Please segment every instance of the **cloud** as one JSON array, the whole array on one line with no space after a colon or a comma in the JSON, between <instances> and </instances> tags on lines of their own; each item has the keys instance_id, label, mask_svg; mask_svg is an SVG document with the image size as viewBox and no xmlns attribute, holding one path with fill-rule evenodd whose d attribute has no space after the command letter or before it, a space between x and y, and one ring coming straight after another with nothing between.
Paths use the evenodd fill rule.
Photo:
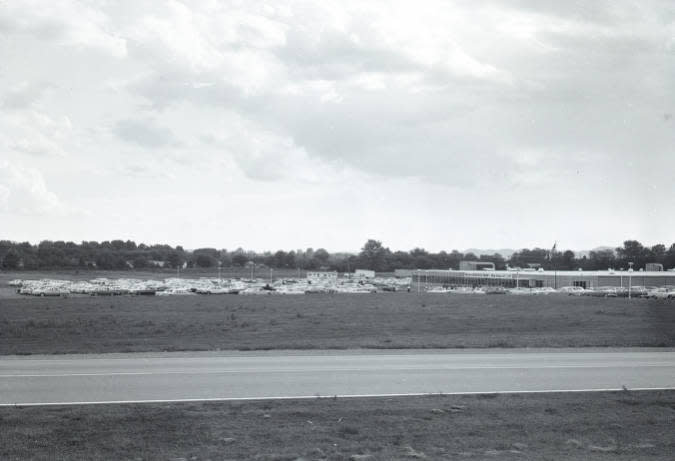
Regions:
<instances>
[{"instance_id":1,"label":"cloud","mask_svg":"<svg viewBox=\"0 0 675 461\"><path fill-rule=\"evenodd\" d=\"M41 173L36 169L21 166L5 161L0 163L0 211L22 215L28 215L63 216L72 214L76 211L66 205L52 192L48 188Z\"/></svg>"},{"instance_id":2,"label":"cloud","mask_svg":"<svg viewBox=\"0 0 675 461\"><path fill-rule=\"evenodd\" d=\"M131 177L143 179L167 179L172 180L176 179L176 175L165 168L158 168L157 164L148 164L136 162L134 163L125 164L115 168L115 173L123 176L124 177Z\"/></svg>"},{"instance_id":3,"label":"cloud","mask_svg":"<svg viewBox=\"0 0 675 461\"><path fill-rule=\"evenodd\" d=\"M15 86L0 97L0 107L13 110L29 108L35 104L44 94L51 85L43 83L22 82L21 84Z\"/></svg>"},{"instance_id":4,"label":"cloud","mask_svg":"<svg viewBox=\"0 0 675 461\"><path fill-rule=\"evenodd\" d=\"M110 27L108 14L92 5L88 5L84 2L72 0L65 0L45 3L38 0L29 0L20 2L3 2L0 6L0 31L15 34L26 34L41 40L79 48L93 49L103 51L117 58L123 58L126 54L126 43L124 39L108 31Z\"/></svg>"},{"instance_id":5,"label":"cloud","mask_svg":"<svg viewBox=\"0 0 675 461\"><path fill-rule=\"evenodd\" d=\"M157 124L153 121L148 119L144 120L134 119L125 119L117 122L114 126L113 131L116 136L126 142L138 145L138 146L151 149L179 145L171 129Z\"/></svg>"},{"instance_id":6,"label":"cloud","mask_svg":"<svg viewBox=\"0 0 675 461\"><path fill-rule=\"evenodd\" d=\"M291 138L265 129L241 118L233 117L217 132L204 134L200 137L202 143L230 157L235 165L244 173L247 178L258 181L278 181L287 180L314 183L321 182L325 184L338 180L344 170L338 166L310 156L304 149L296 145Z\"/></svg>"},{"instance_id":7,"label":"cloud","mask_svg":"<svg viewBox=\"0 0 675 461\"><path fill-rule=\"evenodd\" d=\"M64 153L60 146L51 140L41 134L37 134L35 137L27 138L22 138L10 145L10 148L16 151L32 155L36 155L39 156L53 154L63 156Z\"/></svg>"},{"instance_id":8,"label":"cloud","mask_svg":"<svg viewBox=\"0 0 675 461\"><path fill-rule=\"evenodd\" d=\"M68 155L64 147L72 133L72 124L70 118L66 116L53 116L41 111L29 104L28 108L4 113L0 112L0 146L4 145L11 151L34 156L53 156L64 157Z\"/></svg>"},{"instance_id":9,"label":"cloud","mask_svg":"<svg viewBox=\"0 0 675 461\"><path fill-rule=\"evenodd\" d=\"M621 220L640 226L632 211L598 213L602 210L651 210L644 223L672 204L670 171L675 169L675 132L666 115L675 112L674 14L668 2L659 0L591 3L517 0L475 2L386 0L330 2L285 1L273 2L142 0L131 2L4 2L0 8L0 53L4 63L0 86L0 151L10 162L39 170L48 184L69 200L102 202L121 215L134 199L103 196L123 175L127 197L151 191L171 216L174 190L156 171L168 172L203 210L225 207L246 213L266 200L256 189L313 204L327 226L335 215L368 221L367 230L390 235L411 219L387 197L413 196L404 208L416 208L420 234L432 236L451 222L450 214L470 222L475 208L486 216L499 215L493 234L523 239L521 221L538 230L538 220L564 227L564 209L603 230ZM351 210L360 196L379 204L376 219L368 220L369 209ZM646 199L646 190L659 190L653 202ZM259 225L264 216L251 215L246 219ZM148 216L147 229L156 229L153 218ZM520 246L528 242L490 242ZM489 228L494 224L486 220L477 225ZM451 238L466 238L459 229ZM672 228L665 217L661 229ZM84 189L88 197L74 198Z\"/></svg>"}]
</instances>

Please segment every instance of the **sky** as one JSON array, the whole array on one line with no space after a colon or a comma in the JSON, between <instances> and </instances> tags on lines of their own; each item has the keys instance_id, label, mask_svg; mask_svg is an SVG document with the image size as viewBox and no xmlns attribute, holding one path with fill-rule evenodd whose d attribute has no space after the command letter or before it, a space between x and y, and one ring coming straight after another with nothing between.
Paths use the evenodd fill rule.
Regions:
<instances>
[{"instance_id":1,"label":"sky","mask_svg":"<svg viewBox=\"0 0 675 461\"><path fill-rule=\"evenodd\" d=\"M605 1L510 0L478 1L255 1L14 1L0 0L0 238L18 241L131 239L139 242L234 249L268 250L324 247L332 251L357 251L369 237L393 249L423 248L432 251L470 248L550 247L584 249L636 239L646 244L673 243L675 234L675 3L669 0Z\"/></svg>"}]
</instances>

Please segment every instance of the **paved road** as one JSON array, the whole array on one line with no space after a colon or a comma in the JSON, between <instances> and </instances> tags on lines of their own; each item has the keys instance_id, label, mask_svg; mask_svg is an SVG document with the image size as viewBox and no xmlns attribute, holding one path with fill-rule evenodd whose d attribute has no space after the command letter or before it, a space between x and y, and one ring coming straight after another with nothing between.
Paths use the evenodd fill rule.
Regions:
<instances>
[{"instance_id":1,"label":"paved road","mask_svg":"<svg viewBox=\"0 0 675 461\"><path fill-rule=\"evenodd\" d=\"M675 351L550 351L513 350L484 351L392 351L372 352L327 351L302 353L166 354L155 356L139 354L118 354L111 356L0 357L0 404L35 404L220 399L374 395L437 393L591 390L631 388L675 388Z\"/></svg>"}]
</instances>

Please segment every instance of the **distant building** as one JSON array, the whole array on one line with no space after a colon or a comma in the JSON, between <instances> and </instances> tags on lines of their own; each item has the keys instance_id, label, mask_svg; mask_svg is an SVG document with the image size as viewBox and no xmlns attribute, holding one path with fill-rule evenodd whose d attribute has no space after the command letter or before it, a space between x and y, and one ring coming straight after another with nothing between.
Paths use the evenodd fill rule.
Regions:
<instances>
[{"instance_id":1,"label":"distant building","mask_svg":"<svg viewBox=\"0 0 675 461\"><path fill-rule=\"evenodd\" d=\"M336 281L338 277L338 273L335 271L307 271L307 280L311 282L321 282Z\"/></svg>"},{"instance_id":2,"label":"distant building","mask_svg":"<svg viewBox=\"0 0 675 461\"><path fill-rule=\"evenodd\" d=\"M354 273L354 277L362 279L373 278L376 276L375 271L371 270L363 269L356 269Z\"/></svg>"},{"instance_id":3,"label":"distant building","mask_svg":"<svg viewBox=\"0 0 675 461\"><path fill-rule=\"evenodd\" d=\"M460 261L459 270L495 270L495 265L493 262L479 261Z\"/></svg>"},{"instance_id":4,"label":"distant building","mask_svg":"<svg viewBox=\"0 0 675 461\"><path fill-rule=\"evenodd\" d=\"M605 287L652 286L658 287L675 285L675 272L665 271L616 271L612 270L602 271L569 271L563 270L557 271L551 270L513 269L504 271L466 270L425 270L413 271L412 276L413 284L418 282L442 285L522 287L531 288L550 287L555 289L568 286L576 286L586 288Z\"/></svg>"},{"instance_id":5,"label":"distant building","mask_svg":"<svg viewBox=\"0 0 675 461\"><path fill-rule=\"evenodd\" d=\"M647 263L645 266L645 271L650 272L660 272L664 270L664 268L662 264L658 263Z\"/></svg>"},{"instance_id":6,"label":"distant building","mask_svg":"<svg viewBox=\"0 0 675 461\"><path fill-rule=\"evenodd\" d=\"M396 278L400 278L411 277L414 271L413 269L395 269L394 271L394 275Z\"/></svg>"}]
</instances>

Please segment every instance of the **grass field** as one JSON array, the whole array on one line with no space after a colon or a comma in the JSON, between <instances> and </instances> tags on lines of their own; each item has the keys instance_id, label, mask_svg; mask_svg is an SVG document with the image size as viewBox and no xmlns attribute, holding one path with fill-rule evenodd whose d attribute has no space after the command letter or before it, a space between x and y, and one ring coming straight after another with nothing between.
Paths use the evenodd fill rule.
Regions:
<instances>
[{"instance_id":1,"label":"grass field","mask_svg":"<svg viewBox=\"0 0 675 461\"><path fill-rule=\"evenodd\" d=\"M360 295L124 297L18 298L0 298L0 354L15 354L240 349L383 348L543 347L624 346L675 346L675 305L670 301L611 298L580 298L561 295L539 296L475 296L404 293L383 293Z\"/></svg>"},{"instance_id":2,"label":"grass field","mask_svg":"<svg viewBox=\"0 0 675 461\"><path fill-rule=\"evenodd\" d=\"M675 391L650 391L645 392L532 394L353 399L204 403L0 408L0 458L7 460L42 459L61 459L266 460L409 460L413 459L588 460L672 460L675 452Z\"/></svg>"}]
</instances>

